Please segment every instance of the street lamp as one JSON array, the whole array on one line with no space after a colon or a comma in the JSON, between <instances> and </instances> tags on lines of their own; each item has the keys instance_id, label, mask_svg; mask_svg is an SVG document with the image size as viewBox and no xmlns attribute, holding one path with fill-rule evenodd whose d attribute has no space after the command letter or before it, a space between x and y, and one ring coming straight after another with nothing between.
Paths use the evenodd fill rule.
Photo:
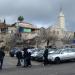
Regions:
<instances>
[{"instance_id":1,"label":"street lamp","mask_svg":"<svg viewBox=\"0 0 75 75\"><path fill-rule=\"evenodd\" d=\"M18 34L19 32L19 23L16 24L17 32Z\"/></svg>"},{"instance_id":2,"label":"street lamp","mask_svg":"<svg viewBox=\"0 0 75 75\"><path fill-rule=\"evenodd\" d=\"M36 36L36 46L38 49L38 44L39 36Z\"/></svg>"}]
</instances>

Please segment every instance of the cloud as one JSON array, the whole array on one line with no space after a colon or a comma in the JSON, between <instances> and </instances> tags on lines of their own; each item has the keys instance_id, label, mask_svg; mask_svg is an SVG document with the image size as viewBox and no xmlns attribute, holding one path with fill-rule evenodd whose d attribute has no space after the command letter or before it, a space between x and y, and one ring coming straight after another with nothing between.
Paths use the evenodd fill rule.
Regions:
<instances>
[{"instance_id":1,"label":"cloud","mask_svg":"<svg viewBox=\"0 0 75 75\"><path fill-rule=\"evenodd\" d=\"M20 15L23 15L25 19L25 21L29 22L35 25L36 25L40 26L39 25L43 26L54 25L54 24L56 21L59 14L60 7L61 7L62 5L65 16L66 22L66 27L69 29L74 31L75 23L74 18L75 20L75 7L74 9L75 5L75 0L0 0L0 16L4 18L6 18L8 24L9 23L13 23L18 19L16 18Z\"/></svg>"}]
</instances>

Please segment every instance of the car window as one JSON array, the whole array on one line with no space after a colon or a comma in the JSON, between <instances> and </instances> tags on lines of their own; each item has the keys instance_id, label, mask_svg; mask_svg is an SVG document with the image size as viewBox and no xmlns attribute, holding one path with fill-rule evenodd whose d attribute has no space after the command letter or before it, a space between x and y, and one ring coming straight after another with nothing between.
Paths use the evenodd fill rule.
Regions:
<instances>
[{"instance_id":1,"label":"car window","mask_svg":"<svg viewBox=\"0 0 75 75\"><path fill-rule=\"evenodd\" d=\"M67 53L67 50L65 50L61 52L62 54Z\"/></svg>"},{"instance_id":2,"label":"car window","mask_svg":"<svg viewBox=\"0 0 75 75\"><path fill-rule=\"evenodd\" d=\"M58 51L55 51L51 54L60 54L62 50L56 50Z\"/></svg>"},{"instance_id":3,"label":"car window","mask_svg":"<svg viewBox=\"0 0 75 75\"><path fill-rule=\"evenodd\" d=\"M73 52L69 49L65 49L67 50L62 51L62 53L69 53Z\"/></svg>"},{"instance_id":4,"label":"car window","mask_svg":"<svg viewBox=\"0 0 75 75\"><path fill-rule=\"evenodd\" d=\"M75 52L75 49L74 48L70 50L73 52Z\"/></svg>"}]
</instances>

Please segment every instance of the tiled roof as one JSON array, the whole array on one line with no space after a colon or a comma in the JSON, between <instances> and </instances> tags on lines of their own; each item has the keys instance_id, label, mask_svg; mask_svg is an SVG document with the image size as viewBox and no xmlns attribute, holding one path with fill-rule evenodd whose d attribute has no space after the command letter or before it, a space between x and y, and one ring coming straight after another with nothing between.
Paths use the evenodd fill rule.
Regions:
<instances>
[{"instance_id":1,"label":"tiled roof","mask_svg":"<svg viewBox=\"0 0 75 75\"><path fill-rule=\"evenodd\" d=\"M28 28L35 29L40 29L36 27L38 26L35 26L29 23L25 22L17 22L13 24L12 23L11 27L15 27L18 23L20 27Z\"/></svg>"}]
</instances>

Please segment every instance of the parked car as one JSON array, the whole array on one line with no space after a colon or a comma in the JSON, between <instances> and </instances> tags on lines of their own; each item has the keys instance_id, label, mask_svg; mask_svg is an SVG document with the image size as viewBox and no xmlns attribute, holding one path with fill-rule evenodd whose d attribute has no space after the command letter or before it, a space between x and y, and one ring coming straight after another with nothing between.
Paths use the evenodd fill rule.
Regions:
<instances>
[{"instance_id":1,"label":"parked car","mask_svg":"<svg viewBox=\"0 0 75 75\"><path fill-rule=\"evenodd\" d=\"M34 48L33 49L29 49L27 50L31 52L32 55L35 51L36 51L38 50Z\"/></svg>"},{"instance_id":2,"label":"parked car","mask_svg":"<svg viewBox=\"0 0 75 75\"><path fill-rule=\"evenodd\" d=\"M44 51L46 49L41 49L39 50L35 50L37 51L33 52L31 56L33 60L42 61L43 61L43 57ZM53 53L53 52L57 50L55 49L49 49L49 54Z\"/></svg>"},{"instance_id":3,"label":"parked car","mask_svg":"<svg viewBox=\"0 0 75 75\"><path fill-rule=\"evenodd\" d=\"M48 55L48 58L49 62L60 63L60 61L64 61L68 60L75 59L75 48L66 48L62 49L59 49L51 54Z\"/></svg>"},{"instance_id":4,"label":"parked car","mask_svg":"<svg viewBox=\"0 0 75 75\"><path fill-rule=\"evenodd\" d=\"M46 49L39 51L38 55L36 57L37 61L43 61L43 57L44 51ZM49 53L48 51L48 54L51 54L57 50L55 49L48 49Z\"/></svg>"},{"instance_id":5,"label":"parked car","mask_svg":"<svg viewBox=\"0 0 75 75\"><path fill-rule=\"evenodd\" d=\"M12 57L16 56L16 52L20 50L20 48L16 47L15 47L11 49L9 53L10 56Z\"/></svg>"},{"instance_id":6,"label":"parked car","mask_svg":"<svg viewBox=\"0 0 75 75\"><path fill-rule=\"evenodd\" d=\"M45 49L36 48L33 52L32 51L31 57L34 61L37 57L37 56L40 52L41 51Z\"/></svg>"},{"instance_id":7,"label":"parked car","mask_svg":"<svg viewBox=\"0 0 75 75\"><path fill-rule=\"evenodd\" d=\"M34 60L35 60L39 52L39 50L34 51L31 55L31 59Z\"/></svg>"},{"instance_id":8,"label":"parked car","mask_svg":"<svg viewBox=\"0 0 75 75\"><path fill-rule=\"evenodd\" d=\"M44 50L41 50L41 52L40 50L36 56L36 60L39 61L43 61L43 58Z\"/></svg>"}]
</instances>

